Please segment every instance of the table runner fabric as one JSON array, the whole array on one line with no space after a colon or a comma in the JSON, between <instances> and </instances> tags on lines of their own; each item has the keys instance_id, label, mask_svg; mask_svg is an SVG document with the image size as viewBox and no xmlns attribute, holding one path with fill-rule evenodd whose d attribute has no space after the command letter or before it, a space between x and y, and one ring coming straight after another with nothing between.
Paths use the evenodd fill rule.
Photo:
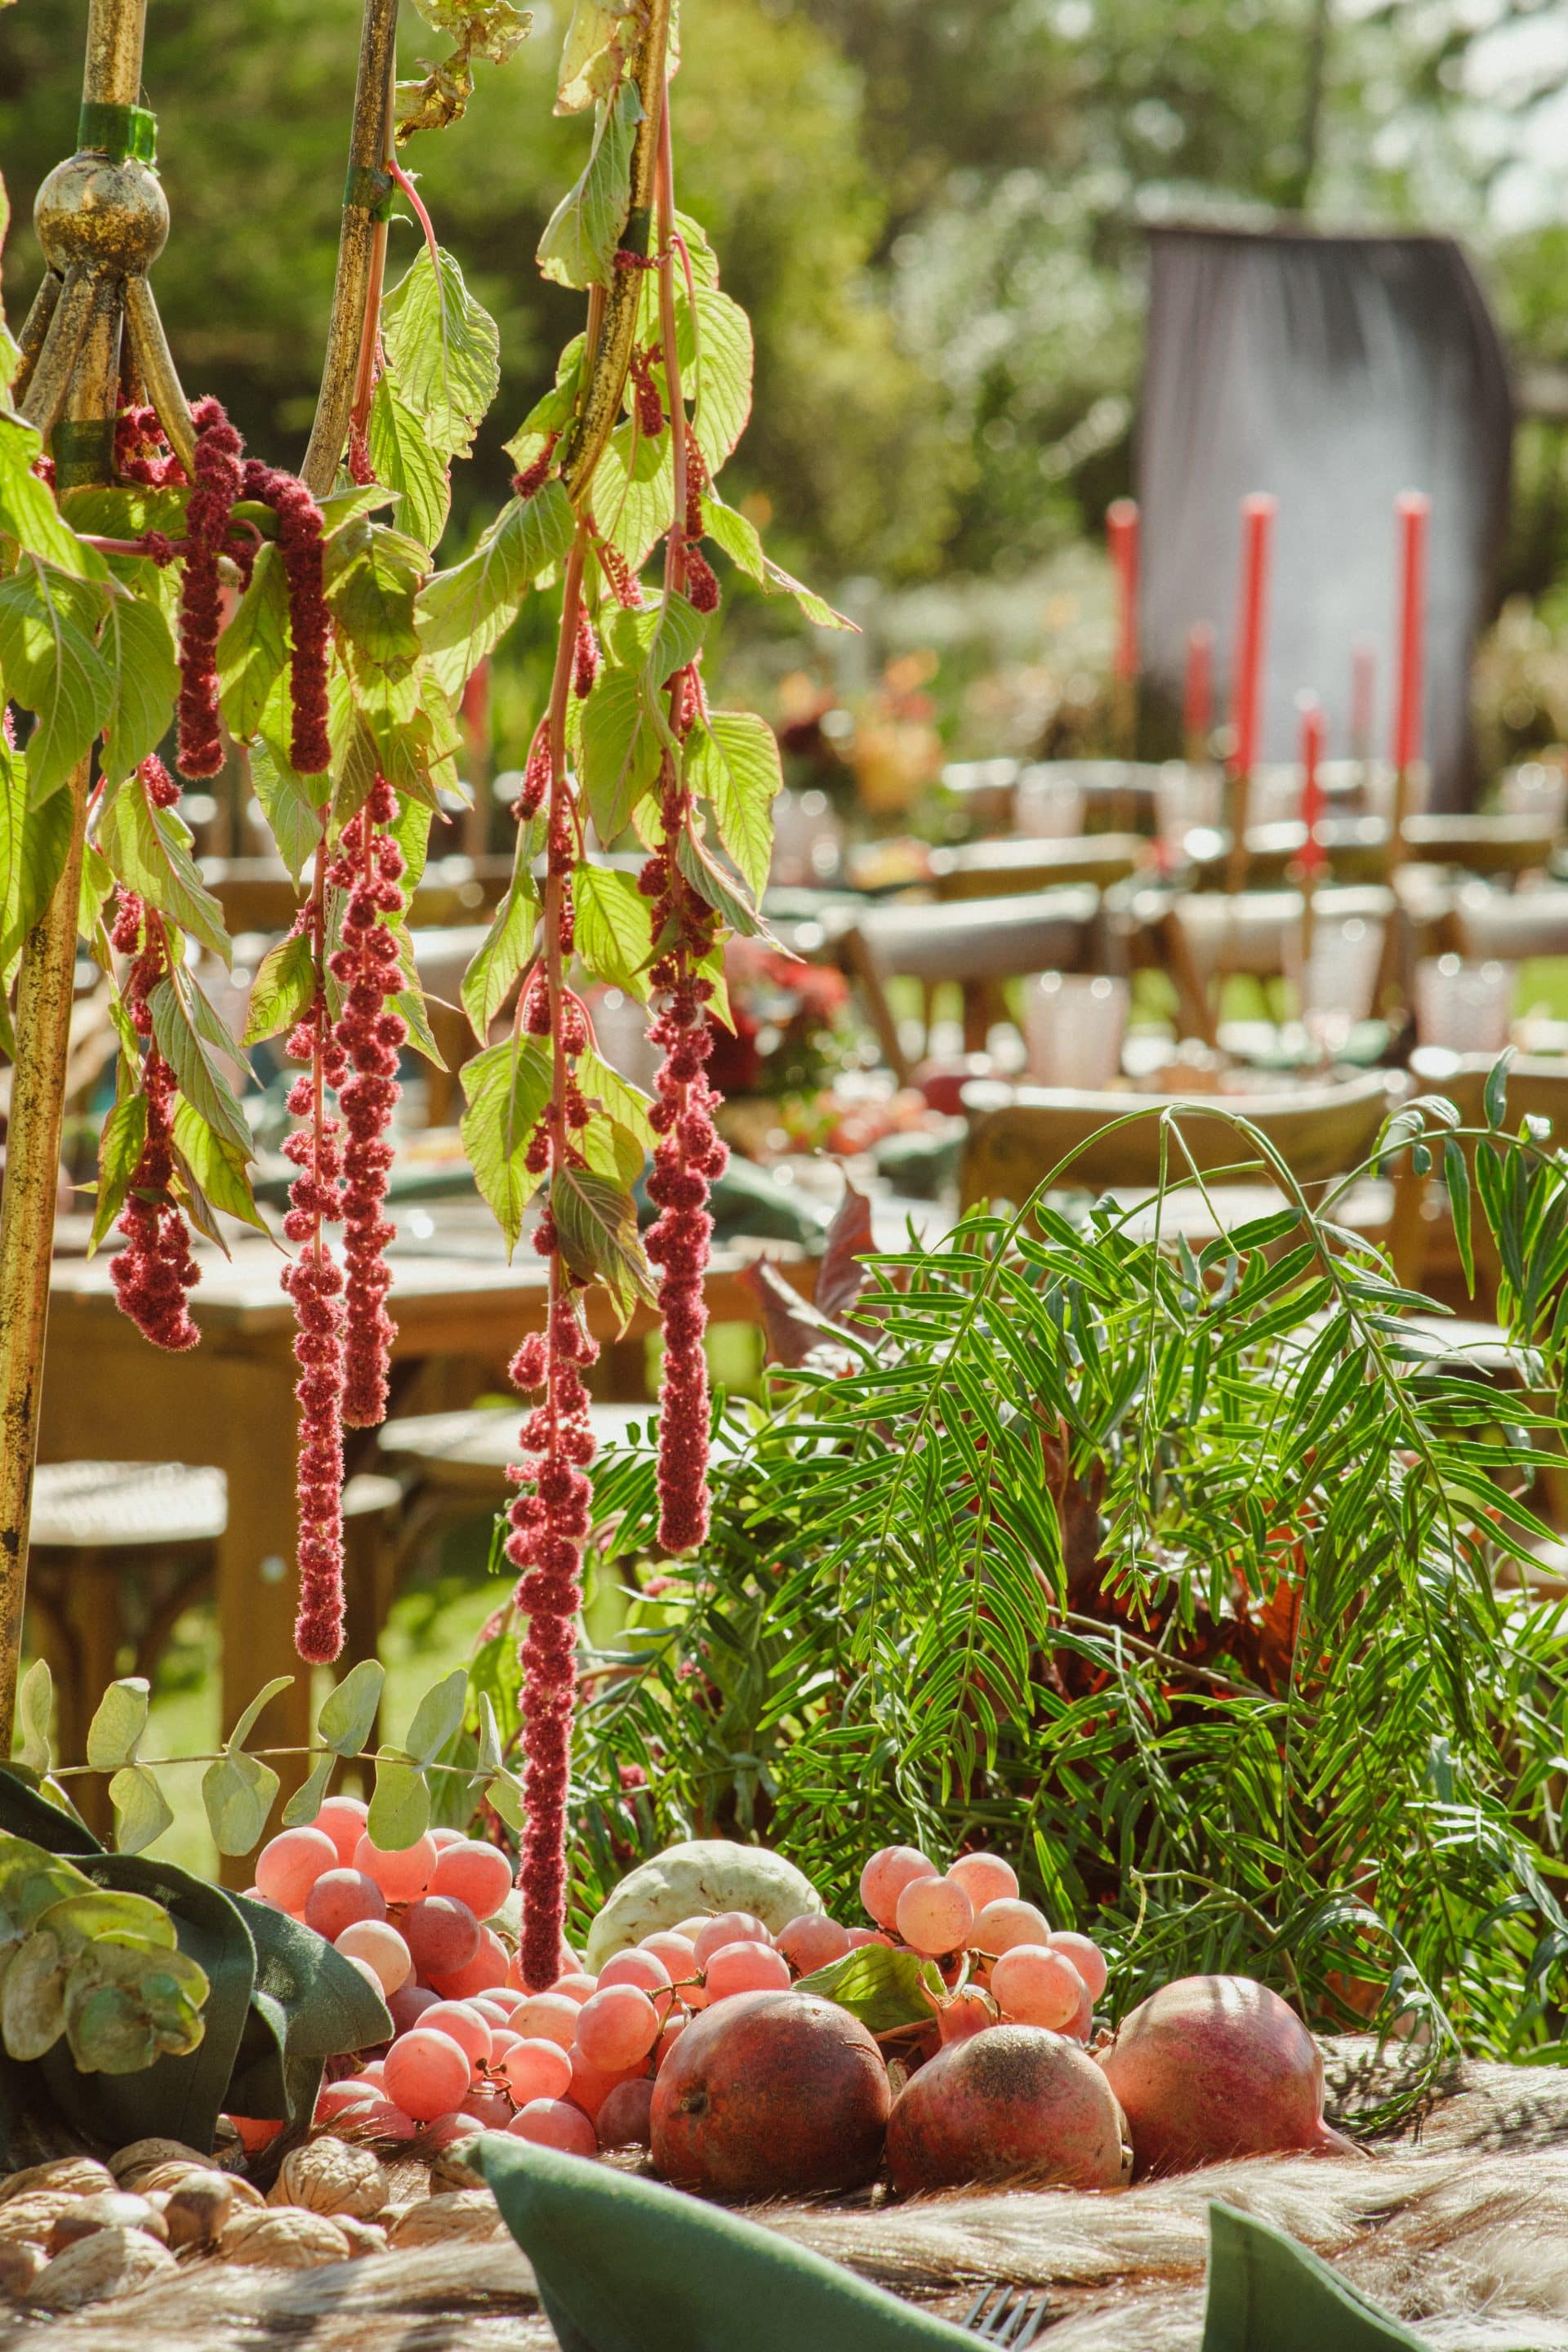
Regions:
<instances>
[{"instance_id":1,"label":"table runner fabric","mask_svg":"<svg viewBox=\"0 0 1568 2352\"><path fill-rule=\"evenodd\" d=\"M481 2142L479 2162L508 2227L533 2269L542 2305L564 2352L955 2352L976 2338L750 2220L631 2174L495 2134ZM1210 2206L1210 2259L1202 2352L1422 2352L1421 2341L1349 2288L1335 2272L1285 2233L1217 2201Z\"/></svg>"},{"instance_id":2,"label":"table runner fabric","mask_svg":"<svg viewBox=\"0 0 1568 2352\"><path fill-rule=\"evenodd\" d=\"M1249 233L1175 226L1152 234L1151 309L1137 442L1136 484L1143 518L1140 622L1144 675L1163 700L1179 711L1188 626L1203 620L1215 627L1215 688L1222 717L1229 705L1239 568L1239 499L1249 491L1272 491L1279 500L1268 624L1262 757L1289 761L1298 751L1297 691L1312 688L1324 705L1331 751L1348 750L1352 646L1364 639L1377 649L1375 752L1388 753L1395 690L1396 495L1410 488L1431 496L1424 740L1436 811L1470 806L1476 781L1468 706L1470 660L1507 520L1512 406L1501 340L1465 255L1452 240L1436 236L1318 235L1304 229Z\"/></svg>"}]
</instances>

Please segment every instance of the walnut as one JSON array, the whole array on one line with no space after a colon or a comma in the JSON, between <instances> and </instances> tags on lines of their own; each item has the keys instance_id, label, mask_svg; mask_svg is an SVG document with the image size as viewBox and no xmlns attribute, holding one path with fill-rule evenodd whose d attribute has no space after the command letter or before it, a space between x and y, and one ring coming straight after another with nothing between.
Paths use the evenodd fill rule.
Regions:
<instances>
[{"instance_id":1,"label":"walnut","mask_svg":"<svg viewBox=\"0 0 1568 2352\"><path fill-rule=\"evenodd\" d=\"M220 2172L212 2166L182 2159L161 2162L132 2173L120 2185L144 2198L174 2193L194 2182L206 2183L216 2179L226 2185L233 2200L251 2205L261 2205L265 2200L253 2184L236 2175Z\"/></svg>"},{"instance_id":2,"label":"walnut","mask_svg":"<svg viewBox=\"0 0 1568 2352\"><path fill-rule=\"evenodd\" d=\"M169 2234L164 2218L146 2198L121 2190L110 2190L100 2196L75 2199L53 2223L46 2246L51 2256L62 2251L65 2246L111 2226L140 2230L163 2243Z\"/></svg>"},{"instance_id":3,"label":"walnut","mask_svg":"<svg viewBox=\"0 0 1568 2352\"><path fill-rule=\"evenodd\" d=\"M232 2215L218 2241L219 2257L232 2263L299 2269L346 2259L350 2250L346 2233L326 2216L295 2206L245 2208Z\"/></svg>"},{"instance_id":4,"label":"walnut","mask_svg":"<svg viewBox=\"0 0 1568 2352\"><path fill-rule=\"evenodd\" d=\"M432 2194L446 2190L471 2190L484 2186L483 2177L471 2159L476 2152L479 2134L442 2148L436 2156L430 2167L429 2182Z\"/></svg>"},{"instance_id":5,"label":"walnut","mask_svg":"<svg viewBox=\"0 0 1568 2352\"><path fill-rule=\"evenodd\" d=\"M349 2257L354 2259L385 2252L387 2245L386 2231L376 2222L368 2221L340 2212L331 2217L333 2226L347 2239Z\"/></svg>"},{"instance_id":6,"label":"walnut","mask_svg":"<svg viewBox=\"0 0 1568 2352\"><path fill-rule=\"evenodd\" d=\"M68 2246L44 2265L29 2295L32 2307L56 2313L70 2311L144 2287L176 2267L168 2251L142 2231L111 2225Z\"/></svg>"},{"instance_id":7,"label":"walnut","mask_svg":"<svg viewBox=\"0 0 1568 2352\"><path fill-rule=\"evenodd\" d=\"M488 2239L501 2233L504 2225L493 2198L489 2191L465 2190L434 2195L402 2210L389 2231L389 2244L395 2249L468 2239Z\"/></svg>"},{"instance_id":8,"label":"walnut","mask_svg":"<svg viewBox=\"0 0 1568 2352\"><path fill-rule=\"evenodd\" d=\"M143 2171L153 2166L177 2160L186 2165L207 2168L212 2160L189 2145L167 2137L146 2137L129 2144L109 2158L109 2168L118 2185L125 2185L128 2175Z\"/></svg>"},{"instance_id":9,"label":"walnut","mask_svg":"<svg viewBox=\"0 0 1568 2352\"><path fill-rule=\"evenodd\" d=\"M236 2189L243 2185L217 2170L187 2171L176 2186L153 2193L162 2207L171 2244L177 2248L205 2245L218 2239L234 2210L253 2200L237 2198Z\"/></svg>"},{"instance_id":10,"label":"walnut","mask_svg":"<svg viewBox=\"0 0 1568 2352\"><path fill-rule=\"evenodd\" d=\"M47 2259L41 2246L33 2242L20 2241L0 2245L0 2294L17 2299L26 2299Z\"/></svg>"},{"instance_id":11,"label":"walnut","mask_svg":"<svg viewBox=\"0 0 1568 2352\"><path fill-rule=\"evenodd\" d=\"M114 2188L113 2176L103 2164L87 2157L69 2157L35 2165L10 2175L0 2185L0 2208L22 2196L46 2191L84 2197L97 2195Z\"/></svg>"},{"instance_id":12,"label":"walnut","mask_svg":"<svg viewBox=\"0 0 1568 2352\"><path fill-rule=\"evenodd\" d=\"M58 2219L79 2200L74 2193L45 2190L37 2190L0 2207L0 2244L27 2242L45 2243Z\"/></svg>"},{"instance_id":13,"label":"walnut","mask_svg":"<svg viewBox=\"0 0 1568 2352\"><path fill-rule=\"evenodd\" d=\"M293 2149L283 2161L268 2201L272 2206L297 2205L331 2216L345 2212L360 2220L372 2220L383 2210L387 2201L387 2187L381 2162L371 2149L326 2135Z\"/></svg>"}]
</instances>

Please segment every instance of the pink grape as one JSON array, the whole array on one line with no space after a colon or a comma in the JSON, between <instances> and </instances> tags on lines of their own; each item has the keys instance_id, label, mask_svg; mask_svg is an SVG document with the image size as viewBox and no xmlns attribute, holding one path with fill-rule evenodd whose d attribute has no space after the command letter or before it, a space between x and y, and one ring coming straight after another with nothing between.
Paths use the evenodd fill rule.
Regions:
<instances>
[{"instance_id":1,"label":"pink grape","mask_svg":"<svg viewBox=\"0 0 1568 2352\"><path fill-rule=\"evenodd\" d=\"M487 1920L499 1911L512 1888L511 1865L506 1855L494 1847L471 1840L445 1845L437 1853L430 1882L431 1892L464 1903L479 1920Z\"/></svg>"},{"instance_id":2,"label":"pink grape","mask_svg":"<svg viewBox=\"0 0 1568 2352\"><path fill-rule=\"evenodd\" d=\"M661 2069L671 2050L690 2021L684 2013L678 2011L663 2026L654 2052L654 2061L656 2072Z\"/></svg>"},{"instance_id":3,"label":"pink grape","mask_svg":"<svg viewBox=\"0 0 1568 2352\"><path fill-rule=\"evenodd\" d=\"M364 1833L368 1807L363 1801L349 1796L331 1796L326 1799L310 1826L331 1838L341 1866L352 1866L359 1839Z\"/></svg>"},{"instance_id":4,"label":"pink grape","mask_svg":"<svg viewBox=\"0 0 1568 2352\"><path fill-rule=\"evenodd\" d=\"M432 1981L445 1999L465 1999L476 1993L484 1993L505 1983L509 1963L507 1948L490 1928L481 1927L479 1951L464 1967L449 1971L444 1971L433 1977Z\"/></svg>"},{"instance_id":5,"label":"pink grape","mask_svg":"<svg viewBox=\"0 0 1568 2352\"><path fill-rule=\"evenodd\" d=\"M420 2124L392 2101L384 2100L353 2111L353 2121L365 2128L376 2138L405 2142L419 2137Z\"/></svg>"},{"instance_id":6,"label":"pink grape","mask_svg":"<svg viewBox=\"0 0 1568 2352\"><path fill-rule=\"evenodd\" d=\"M329 1940L334 1940L343 1928L363 1919L383 1920L386 1915L386 1901L375 1883L359 1871L335 1866L325 1871L310 1889L304 1905L304 1923Z\"/></svg>"},{"instance_id":7,"label":"pink grape","mask_svg":"<svg viewBox=\"0 0 1568 2352\"><path fill-rule=\"evenodd\" d=\"M570 2097L573 2104L592 2118L596 2118L603 2102L617 2085L624 2082L640 2078L647 2073L646 2062L639 2062L632 2066L613 2070L599 2069L589 2063L580 2047L574 2047L571 2054L573 2074Z\"/></svg>"},{"instance_id":8,"label":"pink grape","mask_svg":"<svg viewBox=\"0 0 1568 2352\"><path fill-rule=\"evenodd\" d=\"M511 2012L511 2029L525 2038L541 2038L555 2041L563 2049L570 2050L575 2039L580 2005L565 1996L552 1991L526 1998Z\"/></svg>"},{"instance_id":9,"label":"pink grape","mask_svg":"<svg viewBox=\"0 0 1568 2352\"><path fill-rule=\"evenodd\" d=\"M492 2045L490 2027L468 2004L443 2000L423 2014L419 2021L421 2029L442 2031L464 2049L473 2068L479 2069L489 2063Z\"/></svg>"},{"instance_id":10,"label":"pink grape","mask_svg":"<svg viewBox=\"0 0 1568 2352\"><path fill-rule=\"evenodd\" d=\"M510 2017L519 2006L530 1996L510 1985L488 1989L482 1998L487 2002L501 2010L504 2015Z\"/></svg>"},{"instance_id":11,"label":"pink grape","mask_svg":"<svg viewBox=\"0 0 1568 2352\"><path fill-rule=\"evenodd\" d=\"M853 1927L847 1930L850 1948L858 1948L875 1945L892 1948L892 1937L882 1930L859 1927Z\"/></svg>"},{"instance_id":12,"label":"pink grape","mask_svg":"<svg viewBox=\"0 0 1568 2352\"><path fill-rule=\"evenodd\" d=\"M465 1831L450 1826L432 1827L429 1832L432 1842L438 1851L447 1846L468 1843Z\"/></svg>"},{"instance_id":13,"label":"pink grape","mask_svg":"<svg viewBox=\"0 0 1568 2352\"><path fill-rule=\"evenodd\" d=\"M427 1833L405 1849L384 1849L375 1844L366 1831L355 1847L354 1866L374 1879L390 1903L411 1903L426 1892L435 1864L436 1850Z\"/></svg>"},{"instance_id":14,"label":"pink grape","mask_svg":"<svg viewBox=\"0 0 1568 2352\"><path fill-rule=\"evenodd\" d=\"M1008 2021L1061 2032L1076 2021L1085 1988L1076 1969L1067 1955L1032 1944L1019 1944L1004 1952L993 1964L990 1990Z\"/></svg>"},{"instance_id":15,"label":"pink grape","mask_svg":"<svg viewBox=\"0 0 1568 2352\"><path fill-rule=\"evenodd\" d=\"M598 1989L604 1989L621 1983L632 1984L647 1993L654 2002L661 2020L668 2014L674 1999L669 1971L658 1956L639 1948L619 1953L607 1961L598 1979Z\"/></svg>"},{"instance_id":16,"label":"pink grape","mask_svg":"<svg viewBox=\"0 0 1568 2352\"><path fill-rule=\"evenodd\" d=\"M672 1931L661 1931L647 1937L637 1948L658 1959L665 1968L671 1982L681 1987L680 1998L686 1999L686 1988L698 1974L694 1945L691 1940Z\"/></svg>"},{"instance_id":17,"label":"pink grape","mask_svg":"<svg viewBox=\"0 0 1568 2352\"><path fill-rule=\"evenodd\" d=\"M284 2128L281 2121L229 2116L226 2119L236 2126L240 2137L242 2147L247 2154L263 2150Z\"/></svg>"},{"instance_id":18,"label":"pink grape","mask_svg":"<svg viewBox=\"0 0 1568 2352\"><path fill-rule=\"evenodd\" d=\"M349 1963L370 1987L385 1998L385 1989L376 1969L368 1959L347 1954Z\"/></svg>"},{"instance_id":19,"label":"pink grape","mask_svg":"<svg viewBox=\"0 0 1568 2352\"><path fill-rule=\"evenodd\" d=\"M718 1915L708 1920L694 1939L694 1950L699 1967L705 1971L713 1954L726 1945L742 1941L756 1941L770 1945L773 1939L764 1924L753 1916L736 1911Z\"/></svg>"},{"instance_id":20,"label":"pink grape","mask_svg":"<svg viewBox=\"0 0 1568 2352\"><path fill-rule=\"evenodd\" d=\"M570 1971L558 1978L550 1990L562 1994L581 2007L597 1989L598 1979L581 1971Z\"/></svg>"},{"instance_id":21,"label":"pink grape","mask_svg":"<svg viewBox=\"0 0 1568 2352\"><path fill-rule=\"evenodd\" d=\"M986 1905L976 1916L972 1933L972 1947L991 1955L1002 1954L1020 1945L1045 1945L1052 1932L1045 1916L1035 1906L1015 1899L1001 1899Z\"/></svg>"},{"instance_id":22,"label":"pink grape","mask_svg":"<svg viewBox=\"0 0 1568 2352\"><path fill-rule=\"evenodd\" d=\"M382 2060L377 2059L365 2063L355 2079L362 2084L372 2084L379 2093L384 2089L384 2064Z\"/></svg>"},{"instance_id":23,"label":"pink grape","mask_svg":"<svg viewBox=\"0 0 1568 2352\"><path fill-rule=\"evenodd\" d=\"M572 2082L572 2062L566 2051L556 2042L541 2039L516 2040L501 2058L500 2069L519 2105L534 2099L562 2099L567 2095Z\"/></svg>"},{"instance_id":24,"label":"pink grape","mask_svg":"<svg viewBox=\"0 0 1568 2352\"><path fill-rule=\"evenodd\" d=\"M494 2030L505 2026L510 2011L503 2008L487 1994L468 1997L468 2004L479 2012Z\"/></svg>"},{"instance_id":25,"label":"pink grape","mask_svg":"<svg viewBox=\"0 0 1568 2352\"><path fill-rule=\"evenodd\" d=\"M654 2085L651 2080L641 2079L618 2084L603 2101L596 2120L597 2146L605 2150L633 2146L647 2148L651 2142L651 2111Z\"/></svg>"},{"instance_id":26,"label":"pink grape","mask_svg":"<svg viewBox=\"0 0 1568 2352\"><path fill-rule=\"evenodd\" d=\"M388 1998L387 2005L393 2020L395 2032L401 2033L410 2029L425 2011L437 2004L439 1997L430 1989L407 1981Z\"/></svg>"},{"instance_id":27,"label":"pink grape","mask_svg":"<svg viewBox=\"0 0 1568 2352\"><path fill-rule=\"evenodd\" d=\"M975 1911L963 1886L941 1877L909 1881L899 1896L896 1916L898 1933L912 1949L928 1956L942 1956L962 1948L973 1927Z\"/></svg>"},{"instance_id":28,"label":"pink grape","mask_svg":"<svg viewBox=\"0 0 1568 2352\"><path fill-rule=\"evenodd\" d=\"M423 2127L421 2137L427 2147L434 2153L464 2142L472 2141L477 2136L477 2126L473 2119L459 2110L437 2119Z\"/></svg>"},{"instance_id":29,"label":"pink grape","mask_svg":"<svg viewBox=\"0 0 1568 2352\"><path fill-rule=\"evenodd\" d=\"M529 2101L510 2121L510 2134L530 2142L584 2158L596 2157L598 2150L597 2136L593 2123L580 2108L560 2099L541 2098Z\"/></svg>"},{"instance_id":30,"label":"pink grape","mask_svg":"<svg viewBox=\"0 0 1568 2352\"><path fill-rule=\"evenodd\" d=\"M449 2035L421 2024L394 2042L384 2063L386 2095L416 2120L429 2121L459 2106L470 2090L471 2066L467 2052Z\"/></svg>"},{"instance_id":31,"label":"pink grape","mask_svg":"<svg viewBox=\"0 0 1568 2352\"><path fill-rule=\"evenodd\" d=\"M364 2084L355 2077L324 2085L318 2098L312 2121L319 2126L335 2117L377 2101L380 2095L375 2087Z\"/></svg>"},{"instance_id":32,"label":"pink grape","mask_svg":"<svg viewBox=\"0 0 1568 2352\"><path fill-rule=\"evenodd\" d=\"M749 1991L787 1990L794 1981L786 1958L770 1945L749 1941L726 1945L715 1952L706 1970L706 1987L710 2003Z\"/></svg>"},{"instance_id":33,"label":"pink grape","mask_svg":"<svg viewBox=\"0 0 1568 2352\"><path fill-rule=\"evenodd\" d=\"M909 1846L891 1846L874 1853L863 1866L859 1881L859 1894L864 1907L879 1927L891 1930L896 1925L898 1899L904 1887L915 1879L938 1877L937 1866L922 1852Z\"/></svg>"},{"instance_id":34,"label":"pink grape","mask_svg":"<svg viewBox=\"0 0 1568 2352\"><path fill-rule=\"evenodd\" d=\"M843 1957L851 1948L848 1931L838 1923L820 1914L805 1914L789 1922L779 1933L775 1943L798 1974L806 1975Z\"/></svg>"},{"instance_id":35,"label":"pink grape","mask_svg":"<svg viewBox=\"0 0 1568 2352\"><path fill-rule=\"evenodd\" d=\"M399 1932L386 1921L366 1920L352 1923L334 1940L336 1948L347 1958L363 1961L375 1972L384 1992L392 1993L407 1982L413 1972L413 1963L407 1947Z\"/></svg>"},{"instance_id":36,"label":"pink grape","mask_svg":"<svg viewBox=\"0 0 1568 2352\"><path fill-rule=\"evenodd\" d=\"M986 1853L976 1853L959 1857L950 1867L946 1876L963 1886L977 1914L993 1901L1015 1899L1018 1893L1018 1878L1012 1865L1001 1857Z\"/></svg>"},{"instance_id":37,"label":"pink grape","mask_svg":"<svg viewBox=\"0 0 1568 2352\"><path fill-rule=\"evenodd\" d=\"M477 1956L480 1948L480 1929L473 1912L449 1896L427 1895L407 1905L399 1925L420 1974L432 1980L463 1970Z\"/></svg>"},{"instance_id":38,"label":"pink grape","mask_svg":"<svg viewBox=\"0 0 1568 2352\"><path fill-rule=\"evenodd\" d=\"M1092 2001L1098 2000L1104 1992L1108 1978L1108 1966L1103 1953L1090 1938L1072 1931L1052 1931L1048 1948L1068 1958L1082 1979Z\"/></svg>"},{"instance_id":39,"label":"pink grape","mask_svg":"<svg viewBox=\"0 0 1568 2352\"><path fill-rule=\"evenodd\" d=\"M512 2100L500 2088L477 2087L471 2089L459 2112L487 2128L504 2129L509 2126L513 2112Z\"/></svg>"},{"instance_id":40,"label":"pink grape","mask_svg":"<svg viewBox=\"0 0 1568 2352\"><path fill-rule=\"evenodd\" d=\"M658 2037L661 2021L649 1996L634 1986L623 1984L597 1991L577 2014L576 2042L588 2066L609 2073L624 2069L647 2057Z\"/></svg>"},{"instance_id":41,"label":"pink grape","mask_svg":"<svg viewBox=\"0 0 1568 2352\"><path fill-rule=\"evenodd\" d=\"M301 1910L311 1889L323 1872L339 1867L338 1850L331 1837L317 1829L303 1827L281 1832L262 1847L256 1863L256 1884L262 1896L289 1911Z\"/></svg>"},{"instance_id":42,"label":"pink grape","mask_svg":"<svg viewBox=\"0 0 1568 2352\"><path fill-rule=\"evenodd\" d=\"M508 2026L491 2026L491 2058L490 2063L492 2071L501 2065L506 2051L516 2045L523 2037L517 2034ZM477 2002L468 2005L478 2007Z\"/></svg>"}]
</instances>

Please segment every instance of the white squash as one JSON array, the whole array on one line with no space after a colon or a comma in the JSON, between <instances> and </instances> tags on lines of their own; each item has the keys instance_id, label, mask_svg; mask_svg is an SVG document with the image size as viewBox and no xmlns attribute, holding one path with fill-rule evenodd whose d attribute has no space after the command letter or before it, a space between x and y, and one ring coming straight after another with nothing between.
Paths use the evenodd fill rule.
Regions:
<instances>
[{"instance_id":1,"label":"white squash","mask_svg":"<svg viewBox=\"0 0 1568 2352\"><path fill-rule=\"evenodd\" d=\"M610 1895L593 1923L586 1944L585 1965L595 1975L610 1958L656 1931L671 1928L689 1916L733 1910L750 1912L775 1933L793 1918L826 1907L809 1880L779 1853L722 1840L679 1843L633 1870Z\"/></svg>"}]
</instances>

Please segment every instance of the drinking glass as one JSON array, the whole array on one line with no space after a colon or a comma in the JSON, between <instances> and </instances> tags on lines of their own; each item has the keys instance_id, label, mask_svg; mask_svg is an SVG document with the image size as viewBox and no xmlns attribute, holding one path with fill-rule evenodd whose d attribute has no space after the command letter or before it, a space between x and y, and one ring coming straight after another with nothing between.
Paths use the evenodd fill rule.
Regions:
<instances>
[{"instance_id":1,"label":"drinking glass","mask_svg":"<svg viewBox=\"0 0 1568 2352\"><path fill-rule=\"evenodd\" d=\"M1026 769L1019 778L1015 795L1014 834L1024 838L1075 839L1082 835L1085 795L1081 785L1069 777Z\"/></svg>"},{"instance_id":2,"label":"drinking glass","mask_svg":"<svg viewBox=\"0 0 1568 2352\"><path fill-rule=\"evenodd\" d=\"M1122 1045L1129 1014L1131 992L1129 983L1121 978L1047 972L1027 982L1024 1026L1029 1078L1044 1087L1100 1091L1120 1074Z\"/></svg>"},{"instance_id":3,"label":"drinking glass","mask_svg":"<svg viewBox=\"0 0 1568 2352\"><path fill-rule=\"evenodd\" d=\"M1419 1044L1442 1047L1459 1054L1500 1053L1509 1041L1516 975L1514 966L1496 961L1470 961L1451 954L1416 963L1414 992Z\"/></svg>"}]
</instances>

